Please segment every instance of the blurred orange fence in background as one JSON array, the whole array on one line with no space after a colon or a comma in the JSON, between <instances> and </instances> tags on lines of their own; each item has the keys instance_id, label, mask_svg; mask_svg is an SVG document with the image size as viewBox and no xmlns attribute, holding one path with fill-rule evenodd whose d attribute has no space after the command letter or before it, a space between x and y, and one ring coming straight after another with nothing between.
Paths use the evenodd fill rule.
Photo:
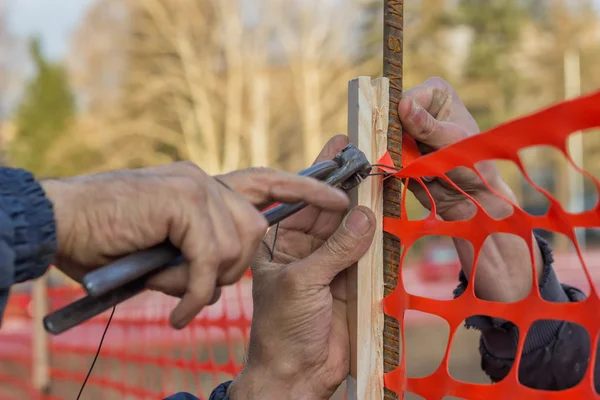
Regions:
<instances>
[{"instance_id":1,"label":"blurred orange fence in background","mask_svg":"<svg viewBox=\"0 0 600 400\"><path fill-rule=\"evenodd\" d=\"M162 399L179 391L185 391L207 398L214 387L231 378L241 369L251 321L252 309L250 278L244 278L239 284L224 289L220 301L202 312L187 329L176 331L169 326L169 314L178 300L158 293L147 292L117 307L103 344L101 354L88 381L82 399ZM50 372L51 383L48 394L37 393L32 384L32 344L33 332L32 321L24 311L29 294L16 293L11 299L0 335L0 399L56 399L75 398L93 360L110 314L107 312L82 325L60 335L50 337ZM75 288L49 289L50 306L54 309L83 295L82 290Z\"/></svg>"},{"instance_id":2,"label":"blurred orange fence in background","mask_svg":"<svg viewBox=\"0 0 600 400\"><path fill-rule=\"evenodd\" d=\"M204 310L188 328L178 331L171 328L168 321L170 313L178 300L158 293L147 292L118 306L106 335L100 355L82 396L83 399L160 399L181 391L186 391L206 399L218 384L232 378L242 367L249 335L252 314L251 279L248 275L236 285L224 289L220 301ZM50 359L49 372L51 382L48 393L38 393L32 384L33 332L30 292L11 294L0 334L0 399L74 399L79 391L95 355L110 314L107 312L80 326L57 336L50 336ZM443 280L424 280L418 270L425 265L421 262L403 267L403 281L410 293L432 299L450 299L457 282L455 275ZM561 281L579 287L589 294L590 289L576 255L572 253L555 254L555 267ZM84 293L77 287L55 287L48 290L49 309L57 309L79 298ZM405 314L405 327L421 334L440 329L427 314L414 312ZM584 252L584 257L596 284L600 286L600 250ZM476 355L478 340L464 344L474 358L460 367L478 369L479 359ZM426 359L427 349L419 347L420 359ZM426 344L408 340L411 346ZM437 358L436 365L442 360Z\"/></svg>"}]
</instances>

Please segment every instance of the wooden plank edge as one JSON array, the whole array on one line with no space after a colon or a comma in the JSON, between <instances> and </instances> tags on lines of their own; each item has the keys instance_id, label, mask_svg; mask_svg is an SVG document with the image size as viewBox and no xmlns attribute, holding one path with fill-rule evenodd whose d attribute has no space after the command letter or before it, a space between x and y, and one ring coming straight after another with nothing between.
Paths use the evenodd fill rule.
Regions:
<instances>
[{"instance_id":1,"label":"wooden plank edge","mask_svg":"<svg viewBox=\"0 0 600 400\"><path fill-rule=\"evenodd\" d=\"M384 290L383 263L383 180L379 177L366 178L363 183L353 190L350 195L353 206L361 205L370 208L375 213L377 226L375 236L369 250L357 263L348 270L348 321L350 333L351 355L351 367L350 376L347 382L348 400L383 399L383 338L384 318L382 302ZM348 133L351 142L364 152L371 163L375 163L387 152L387 137L389 106L389 79L379 78L372 81L369 77L359 77L349 82L348 103Z\"/></svg>"}]
</instances>

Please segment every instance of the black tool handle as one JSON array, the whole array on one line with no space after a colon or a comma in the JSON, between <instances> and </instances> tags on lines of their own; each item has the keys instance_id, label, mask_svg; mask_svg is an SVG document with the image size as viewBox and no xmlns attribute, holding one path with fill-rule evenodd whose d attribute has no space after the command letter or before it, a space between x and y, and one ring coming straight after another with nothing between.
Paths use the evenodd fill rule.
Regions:
<instances>
[{"instance_id":1,"label":"black tool handle","mask_svg":"<svg viewBox=\"0 0 600 400\"><path fill-rule=\"evenodd\" d=\"M56 335L64 332L88 320L118 304L133 297L145 290L145 279L138 279L99 297L93 297L89 295L65 307L51 313L44 318L43 322L46 331Z\"/></svg>"},{"instance_id":2,"label":"black tool handle","mask_svg":"<svg viewBox=\"0 0 600 400\"><path fill-rule=\"evenodd\" d=\"M154 247L150 249L133 253L114 262L105 267L96 270L89 273L84 276L82 283L89 295L96 297L101 296L121 286L125 283L130 282L143 276L155 270L169 265L175 259L181 255L180 251L169 243L165 243Z\"/></svg>"}]
</instances>

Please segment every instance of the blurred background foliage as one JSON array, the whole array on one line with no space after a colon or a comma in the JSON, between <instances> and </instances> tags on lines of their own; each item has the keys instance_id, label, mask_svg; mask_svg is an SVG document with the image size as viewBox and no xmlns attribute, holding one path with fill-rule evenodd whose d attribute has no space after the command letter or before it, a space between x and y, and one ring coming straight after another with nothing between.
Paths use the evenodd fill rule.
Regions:
<instances>
[{"instance_id":1,"label":"blurred background foliage","mask_svg":"<svg viewBox=\"0 0 600 400\"><path fill-rule=\"evenodd\" d=\"M2 128L0 137L5 162L30 169L40 176L64 176L113 169L161 164L189 158L212 174L253 165L264 165L296 171L310 163L329 136L346 131L346 82L357 75L381 75L383 0L93 0L73 34L66 58L49 62L39 41L33 38L29 44L29 61L36 69L12 104L1 103ZM600 88L600 20L593 0L405 0L405 88L412 87L433 76L441 76L454 85L483 130L565 99L564 56L571 50L580 55L582 92L590 92ZM564 193L565 179L557 178L565 162L547 152L539 151L526 154L532 175L551 181L551 193ZM18 80L21 58L7 56L19 51L2 23L7 11L0 14L0 43L7 52L0 60L0 91ZM529 195L517 169L501 166L503 173L525 206L542 213L544 197ZM595 135L585 135L585 169L600 177L599 144ZM412 201L412 213L423 213Z\"/></svg>"}]
</instances>

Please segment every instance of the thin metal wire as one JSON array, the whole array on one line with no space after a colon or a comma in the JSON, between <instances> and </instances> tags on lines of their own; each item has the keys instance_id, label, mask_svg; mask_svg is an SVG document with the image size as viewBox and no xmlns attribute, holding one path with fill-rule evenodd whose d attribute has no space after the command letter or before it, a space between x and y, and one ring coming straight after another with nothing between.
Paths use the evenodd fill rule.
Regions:
<instances>
[{"instance_id":1,"label":"thin metal wire","mask_svg":"<svg viewBox=\"0 0 600 400\"><path fill-rule=\"evenodd\" d=\"M115 312L117 306L114 306L111 313L106 325L103 333L98 347L94 358L86 376L83 382L79 392L76 399L79 400L82 394L88 380L92 372L96 362L98 358L107 332Z\"/></svg>"},{"instance_id":2,"label":"thin metal wire","mask_svg":"<svg viewBox=\"0 0 600 400\"><path fill-rule=\"evenodd\" d=\"M386 164L373 164L370 166L375 167L386 168L395 170L396 172L400 171L400 168L396 168L395 166L391 166Z\"/></svg>"},{"instance_id":3,"label":"thin metal wire","mask_svg":"<svg viewBox=\"0 0 600 400\"><path fill-rule=\"evenodd\" d=\"M394 174L395 173L387 172L374 172L376 173L371 173L366 176L389 176Z\"/></svg>"},{"instance_id":4,"label":"thin metal wire","mask_svg":"<svg viewBox=\"0 0 600 400\"><path fill-rule=\"evenodd\" d=\"M396 172L400 171L400 169L393 166L391 166L384 164L372 164L371 167L376 167L390 169L394 170L394 172L388 171L375 172L371 172L368 176L383 176L387 178L388 177L393 176Z\"/></svg>"},{"instance_id":5,"label":"thin metal wire","mask_svg":"<svg viewBox=\"0 0 600 400\"><path fill-rule=\"evenodd\" d=\"M279 227L279 223L277 223L275 229L273 241L272 246L270 249L270 257L269 262L273 261L277 238L278 236Z\"/></svg>"}]
</instances>

